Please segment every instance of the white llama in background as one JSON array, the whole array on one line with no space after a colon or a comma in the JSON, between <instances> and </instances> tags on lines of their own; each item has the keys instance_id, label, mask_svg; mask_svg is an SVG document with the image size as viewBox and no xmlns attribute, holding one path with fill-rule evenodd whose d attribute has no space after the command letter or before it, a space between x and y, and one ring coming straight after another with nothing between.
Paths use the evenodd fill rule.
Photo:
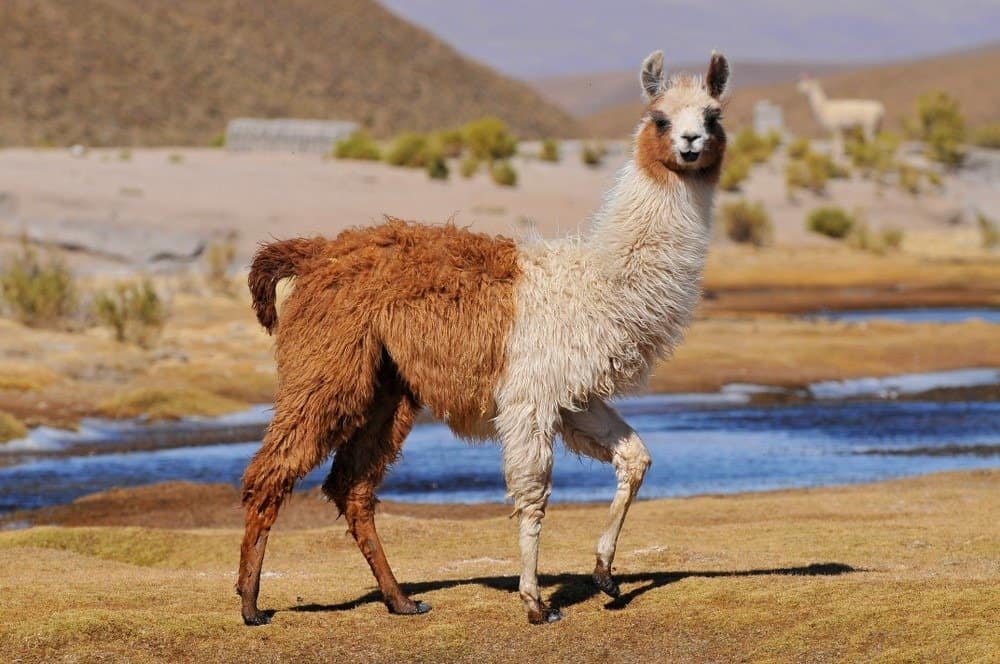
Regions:
<instances>
[{"instance_id":1,"label":"white llama in background","mask_svg":"<svg viewBox=\"0 0 1000 664\"><path fill-rule=\"evenodd\" d=\"M818 80L803 77L798 84L798 91L807 96L814 117L823 129L833 134L838 153L843 151L845 132L853 128L860 128L866 141L871 141L878 132L885 113L884 104L875 100L851 99L828 99Z\"/></svg>"}]
</instances>

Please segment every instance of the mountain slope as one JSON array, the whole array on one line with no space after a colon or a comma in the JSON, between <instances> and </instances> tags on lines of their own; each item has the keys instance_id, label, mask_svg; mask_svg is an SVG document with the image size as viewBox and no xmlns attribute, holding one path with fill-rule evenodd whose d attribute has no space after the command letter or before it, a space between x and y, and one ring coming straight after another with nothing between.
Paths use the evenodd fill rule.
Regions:
<instances>
[{"instance_id":1,"label":"mountain slope","mask_svg":"<svg viewBox=\"0 0 1000 664\"><path fill-rule=\"evenodd\" d=\"M933 90L944 90L958 99L969 126L974 127L989 122L1000 121L1000 87L996 83L996 72L1000 70L1000 43L966 52L949 54L907 62L871 67L819 77L829 97L878 98L887 108L886 129L899 130L902 118L913 113L915 100L922 93ZM795 82L745 87L737 86L731 96L726 109L727 127L734 128L750 125L754 103L761 99L768 99L783 108L786 124L792 132L801 135L817 135L819 131L805 97L797 92ZM641 112L641 104L636 102L616 106L590 115L584 119L587 133L596 136L619 137L626 135L632 130ZM740 69L733 66L733 83L739 81Z\"/></svg>"},{"instance_id":2,"label":"mountain slope","mask_svg":"<svg viewBox=\"0 0 1000 664\"><path fill-rule=\"evenodd\" d=\"M235 116L353 119L365 123L378 135L452 125L486 114L500 115L522 136L569 135L578 131L574 120L526 86L464 57L431 34L404 21L371 0L283 0L280 4L241 0L82 0L40 3L35 0L4 0L0 5L0 144L204 144Z\"/></svg>"}]
</instances>

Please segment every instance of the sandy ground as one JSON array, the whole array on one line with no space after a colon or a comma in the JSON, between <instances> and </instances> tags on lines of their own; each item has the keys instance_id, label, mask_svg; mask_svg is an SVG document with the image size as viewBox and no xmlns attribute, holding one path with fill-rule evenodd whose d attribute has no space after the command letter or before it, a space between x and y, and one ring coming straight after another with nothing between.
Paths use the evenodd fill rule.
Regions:
<instances>
[{"instance_id":1,"label":"sandy ground","mask_svg":"<svg viewBox=\"0 0 1000 664\"><path fill-rule=\"evenodd\" d=\"M304 494L284 515L271 539L262 585L261 606L276 612L270 627L244 628L232 588L240 535L234 489L172 485L106 493L51 512L41 521L74 525L43 526L0 533L0 648L5 660L139 661L418 661L509 662L513 657L539 661L679 662L992 661L1000 647L1000 582L999 473L995 471L944 474L862 486L637 502L626 525L615 566L624 596L612 602L595 591L589 581L594 539L603 522L606 506L552 506L543 529L540 566L543 596L566 613L562 622L537 628L526 624L517 594L516 530L498 506L471 515L458 508L421 514L386 506L378 519L388 553L405 588L435 608L426 616L402 617L387 615L361 555L328 504Z\"/></svg>"}]
</instances>

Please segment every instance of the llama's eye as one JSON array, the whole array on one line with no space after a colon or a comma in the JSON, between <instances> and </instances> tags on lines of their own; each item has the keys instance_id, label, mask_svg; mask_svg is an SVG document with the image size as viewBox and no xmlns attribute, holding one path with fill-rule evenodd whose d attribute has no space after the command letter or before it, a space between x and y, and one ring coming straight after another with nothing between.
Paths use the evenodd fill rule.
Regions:
<instances>
[{"instance_id":1,"label":"llama's eye","mask_svg":"<svg viewBox=\"0 0 1000 664\"><path fill-rule=\"evenodd\" d=\"M654 123L658 131L664 131L670 126L670 122L667 118L660 116L656 116L658 117L654 117Z\"/></svg>"},{"instance_id":2,"label":"llama's eye","mask_svg":"<svg viewBox=\"0 0 1000 664\"><path fill-rule=\"evenodd\" d=\"M717 111L713 110L705 113L705 124L707 129L711 130L717 128L719 123L721 119L721 114Z\"/></svg>"}]
</instances>

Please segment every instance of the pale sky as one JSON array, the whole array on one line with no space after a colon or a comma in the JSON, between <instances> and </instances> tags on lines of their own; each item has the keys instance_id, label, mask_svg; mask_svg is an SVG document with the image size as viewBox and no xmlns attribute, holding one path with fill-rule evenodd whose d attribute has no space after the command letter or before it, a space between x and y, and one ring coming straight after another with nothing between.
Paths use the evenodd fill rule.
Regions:
<instances>
[{"instance_id":1,"label":"pale sky","mask_svg":"<svg viewBox=\"0 0 1000 664\"><path fill-rule=\"evenodd\" d=\"M634 68L648 52L660 47L670 61L691 63L717 48L736 60L868 62L910 58L1000 42L1000 0L917 0L888 2L876 0L841 0L818 2L787 0L702 0L698 2L663 0L380 0L385 7L438 35L460 51L509 75L525 78L545 75L619 70Z\"/></svg>"}]
</instances>

